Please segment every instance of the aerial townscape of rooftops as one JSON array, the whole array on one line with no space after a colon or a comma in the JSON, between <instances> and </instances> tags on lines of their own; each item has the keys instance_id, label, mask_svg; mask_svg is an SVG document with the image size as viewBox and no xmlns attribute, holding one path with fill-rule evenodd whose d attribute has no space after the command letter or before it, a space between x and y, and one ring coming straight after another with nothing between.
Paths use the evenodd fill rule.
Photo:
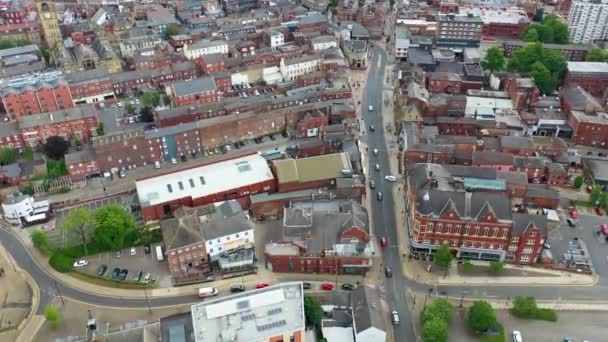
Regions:
<instances>
[{"instance_id":1,"label":"aerial townscape of rooftops","mask_svg":"<svg viewBox=\"0 0 608 342\"><path fill-rule=\"evenodd\" d=\"M0 0L0 297L0 341L285 342L605 341L608 295L602 290L608 275L608 0L166 0Z\"/></svg>"}]
</instances>

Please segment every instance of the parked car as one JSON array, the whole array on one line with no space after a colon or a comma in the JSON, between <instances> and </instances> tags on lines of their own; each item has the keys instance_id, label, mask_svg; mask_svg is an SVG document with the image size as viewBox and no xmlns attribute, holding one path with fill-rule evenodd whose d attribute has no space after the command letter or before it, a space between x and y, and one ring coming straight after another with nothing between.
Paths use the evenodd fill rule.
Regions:
<instances>
[{"instance_id":1,"label":"parked car","mask_svg":"<svg viewBox=\"0 0 608 342\"><path fill-rule=\"evenodd\" d=\"M571 209L573 210L570 210L570 214L571 218L572 218L576 219L578 215L577 211L575 209Z\"/></svg>"},{"instance_id":2,"label":"parked car","mask_svg":"<svg viewBox=\"0 0 608 342\"><path fill-rule=\"evenodd\" d=\"M391 314L391 320L394 326L395 325L399 325L400 323L400 319L397 311L392 311Z\"/></svg>"},{"instance_id":3,"label":"parked car","mask_svg":"<svg viewBox=\"0 0 608 342\"><path fill-rule=\"evenodd\" d=\"M385 175L385 179L389 181L394 182L396 181L396 177L391 175L387 175L386 177Z\"/></svg>"},{"instance_id":4,"label":"parked car","mask_svg":"<svg viewBox=\"0 0 608 342\"><path fill-rule=\"evenodd\" d=\"M147 245L144 245L144 253L146 254L150 254L151 252L151 246L149 244L145 244Z\"/></svg>"},{"instance_id":5,"label":"parked car","mask_svg":"<svg viewBox=\"0 0 608 342\"><path fill-rule=\"evenodd\" d=\"M117 267L118 268L114 268L112 272L111 278L114 279L119 279L119 277L121 269Z\"/></svg>"},{"instance_id":6,"label":"parked car","mask_svg":"<svg viewBox=\"0 0 608 342\"><path fill-rule=\"evenodd\" d=\"M370 105L369 104L368 109L370 112L373 111L373 107L374 106Z\"/></svg>"},{"instance_id":7,"label":"parked car","mask_svg":"<svg viewBox=\"0 0 608 342\"><path fill-rule=\"evenodd\" d=\"M345 290L349 291L354 290L355 286L351 284L342 284L341 287L344 291Z\"/></svg>"},{"instance_id":8,"label":"parked car","mask_svg":"<svg viewBox=\"0 0 608 342\"><path fill-rule=\"evenodd\" d=\"M107 270L108 269L107 265L103 264L101 264L98 269L97 275L99 276L103 276Z\"/></svg>"},{"instance_id":9,"label":"parked car","mask_svg":"<svg viewBox=\"0 0 608 342\"><path fill-rule=\"evenodd\" d=\"M161 167L161 165L159 161L155 161L154 163L154 167L157 169L160 169Z\"/></svg>"},{"instance_id":10,"label":"parked car","mask_svg":"<svg viewBox=\"0 0 608 342\"><path fill-rule=\"evenodd\" d=\"M523 342L522 336L520 332L518 331L513 331L512 336L513 342Z\"/></svg>"},{"instance_id":11,"label":"parked car","mask_svg":"<svg viewBox=\"0 0 608 342\"><path fill-rule=\"evenodd\" d=\"M389 278L393 277L392 276L392 271L390 267L386 266L385 267L385 276Z\"/></svg>"},{"instance_id":12,"label":"parked car","mask_svg":"<svg viewBox=\"0 0 608 342\"><path fill-rule=\"evenodd\" d=\"M151 273L146 273L142 281L143 283L148 284L151 280Z\"/></svg>"},{"instance_id":13,"label":"parked car","mask_svg":"<svg viewBox=\"0 0 608 342\"><path fill-rule=\"evenodd\" d=\"M383 196L381 192L378 192L377 195L377 199L378 201L382 201L383 200Z\"/></svg>"},{"instance_id":14,"label":"parked car","mask_svg":"<svg viewBox=\"0 0 608 342\"><path fill-rule=\"evenodd\" d=\"M321 285L321 289L323 290L330 291L334 289L334 285L329 283L324 283Z\"/></svg>"},{"instance_id":15,"label":"parked car","mask_svg":"<svg viewBox=\"0 0 608 342\"><path fill-rule=\"evenodd\" d=\"M576 227L576 225L575 221L571 218L567 218L567 222L570 227Z\"/></svg>"},{"instance_id":16,"label":"parked car","mask_svg":"<svg viewBox=\"0 0 608 342\"><path fill-rule=\"evenodd\" d=\"M375 189L375 181L371 180L373 181L370 181L370 187L371 189Z\"/></svg>"},{"instance_id":17,"label":"parked car","mask_svg":"<svg viewBox=\"0 0 608 342\"><path fill-rule=\"evenodd\" d=\"M136 282L142 281L141 280L143 276L143 271L139 270L141 271L136 272L133 277L133 281L137 281Z\"/></svg>"},{"instance_id":18,"label":"parked car","mask_svg":"<svg viewBox=\"0 0 608 342\"><path fill-rule=\"evenodd\" d=\"M257 284L256 285L256 289L264 288L270 286L270 284L266 283L259 283Z\"/></svg>"},{"instance_id":19,"label":"parked car","mask_svg":"<svg viewBox=\"0 0 608 342\"><path fill-rule=\"evenodd\" d=\"M308 282L303 282L303 289L310 289L312 288L312 284Z\"/></svg>"},{"instance_id":20,"label":"parked car","mask_svg":"<svg viewBox=\"0 0 608 342\"><path fill-rule=\"evenodd\" d=\"M235 293L244 292L245 290L245 286L241 284L232 284L230 287L230 291L231 293Z\"/></svg>"},{"instance_id":21,"label":"parked car","mask_svg":"<svg viewBox=\"0 0 608 342\"><path fill-rule=\"evenodd\" d=\"M119 172L119 177L121 178L125 178L126 176L126 171L123 169L122 168Z\"/></svg>"},{"instance_id":22,"label":"parked car","mask_svg":"<svg viewBox=\"0 0 608 342\"><path fill-rule=\"evenodd\" d=\"M126 280L126 279L128 275L128 271L127 269L123 269L121 271L120 270L119 279L123 281Z\"/></svg>"},{"instance_id":23,"label":"parked car","mask_svg":"<svg viewBox=\"0 0 608 342\"><path fill-rule=\"evenodd\" d=\"M604 216L605 213L603 209L598 207L596 207L595 210L596 214L600 216Z\"/></svg>"},{"instance_id":24,"label":"parked car","mask_svg":"<svg viewBox=\"0 0 608 342\"><path fill-rule=\"evenodd\" d=\"M216 154L220 154L221 152L220 148L219 147L215 147L214 149L214 153Z\"/></svg>"},{"instance_id":25,"label":"parked car","mask_svg":"<svg viewBox=\"0 0 608 342\"><path fill-rule=\"evenodd\" d=\"M135 256L136 254L136 248L134 247L133 246L130 250L130 254L131 256Z\"/></svg>"},{"instance_id":26,"label":"parked car","mask_svg":"<svg viewBox=\"0 0 608 342\"><path fill-rule=\"evenodd\" d=\"M171 162L174 166L175 164L176 166L177 162L176 158L171 158Z\"/></svg>"},{"instance_id":27,"label":"parked car","mask_svg":"<svg viewBox=\"0 0 608 342\"><path fill-rule=\"evenodd\" d=\"M82 259L81 260L77 260L73 265L74 268L79 268L84 267L88 265L88 260Z\"/></svg>"}]
</instances>

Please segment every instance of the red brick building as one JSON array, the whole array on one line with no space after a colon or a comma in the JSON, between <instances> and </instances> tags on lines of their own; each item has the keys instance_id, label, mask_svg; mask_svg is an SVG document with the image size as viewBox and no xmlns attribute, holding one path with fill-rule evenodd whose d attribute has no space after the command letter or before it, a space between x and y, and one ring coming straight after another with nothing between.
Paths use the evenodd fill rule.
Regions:
<instances>
[{"instance_id":1,"label":"red brick building","mask_svg":"<svg viewBox=\"0 0 608 342\"><path fill-rule=\"evenodd\" d=\"M543 49L556 50L560 52L565 56L567 60L572 61L585 61L587 55L591 48L590 46L582 44L578 45L572 44L565 45L557 44L543 44ZM529 43L519 40L512 40L503 42L503 49L505 57L511 57L512 54L519 49L524 47Z\"/></svg>"},{"instance_id":2,"label":"red brick building","mask_svg":"<svg viewBox=\"0 0 608 342\"><path fill-rule=\"evenodd\" d=\"M458 74L451 72L431 72L428 77L427 84L427 89L432 93L444 93L456 95L461 94L462 77Z\"/></svg>"},{"instance_id":3,"label":"red brick building","mask_svg":"<svg viewBox=\"0 0 608 342\"><path fill-rule=\"evenodd\" d=\"M25 145L32 148L45 143L48 137L53 136L63 136L68 142L74 137L81 142L86 141L92 136L96 134L96 130L99 125L97 109L92 104L79 107L46 113L23 116L18 120L19 130Z\"/></svg>"},{"instance_id":4,"label":"red brick building","mask_svg":"<svg viewBox=\"0 0 608 342\"><path fill-rule=\"evenodd\" d=\"M171 84L171 91L175 107L176 106L184 106L197 104L210 103L218 101L217 89L213 78L208 77L200 78L183 81L178 81Z\"/></svg>"},{"instance_id":5,"label":"red brick building","mask_svg":"<svg viewBox=\"0 0 608 342\"><path fill-rule=\"evenodd\" d=\"M593 96L604 96L604 91L608 86L608 63L604 62L568 62L566 74L563 83L565 85L579 85Z\"/></svg>"},{"instance_id":6,"label":"red brick building","mask_svg":"<svg viewBox=\"0 0 608 342\"><path fill-rule=\"evenodd\" d=\"M19 131L18 122L7 122L0 125L0 147L6 147L20 151L24 148L23 143L22 137Z\"/></svg>"},{"instance_id":7,"label":"red brick building","mask_svg":"<svg viewBox=\"0 0 608 342\"><path fill-rule=\"evenodd\" d=\"M505 86L505 90L512 99L514 108L519 111L526 111L533 107L540 95L540 92L535 85L533 80L529 78L521 78L511 77L507 79Z\"/></svg>"},{"instance_id":8,"label":"red brick building","mask_svg":"<svg viewBox=\"0 0 608 342\"><path fill-rule=\"evenodd\" d=\"M68 83L65 78L62 72L56 71L15 77L8 80L0 86L0 96L4 107L8 115L13 119L17 119L22 116L33 114L56 111L75 107Z\"/></svg>"},{"instance_id":9,"label":"red brick building","mask_svg":"<svg viewBox=\"0 0 608 342\"><path fill-rule=\"evenodd\" d=\"M158 69L148 70L139 70L110 74L110 78L116 95L122 95L132 90L133 88L149 86L159 88L177 80L186 80L191 79L197 76L197 69L195 64L191 61L184 61Z\"/></svg>"},{"instance_id":10,"label":"red brick building","mask_svg":"<svg viewBox=\"0 0 608 342\"><path fill-rule=\"evenodd\" d=\"M334 187L337 178L351 178L353 174L353 169L348 154L343 152L299 159L286 159L273 161L272 168L276 176L277 188L278 192L287 192L299 190L326 187Z\"/></svg>"},{"instance_id":11,"label":"red brick building","mask_svg":"<svg viewBox=\"0 0 608 342\"><path fill-rule=\"evenodd\" d=\"M449 184L438 186L441 175L433 171L433 167L428 164L418 164L408 179L408 191L410 248L411 254L424 256L433 255L440 245L448 245L456 257L464 259L476 259L494 261L509 261L518 264L534 264L540 255L546 234L546 219L540 215L526 215L513 214L511 201L504 191L474 191L472 192L457 190Z\"/></svg>"},{"instance_id":12,"label":"red brick building","mask_svg":"<svg viewBox=\"0 0 608 342\"><path fill-rule=\"evenodd\" d=\"M197 59L196 62L201 69L204 75L210 75L224 71L224 63L225 57L221 54L212 54L204 55Z\"/></svg>"},{"instance_id":13,"label":"red brick building","mask_svg":"<svg viewBox=\"0 0 608 342\"><path fill-rule=\"evenodd\" d=\"M185 34L182 34L178 35L174 35L170 37L169 36L168 42L172 47L178 51L182 49L184 45L189 45L194 44L195 40L192 36Z\"/></svg>"},{"instance_id":14,"label":"red brick building","mask_svg":"<svg viewBox=\"0 0 608 342\"><path fill-rule=\"evenodd\" d=\"M73 99L75 105L98 103L113 103L117 101L114 95L114 91L112 85L109 75L106 70L99 68L100 69L95 69L70 73L66 76Z\"/></svg>"},{"instance_id":15,"label":"red brick building","mask_svg":"<svg viewBox=\"0 0 608 342\"><path fill-rule=\"evenodd\" d=\"M142 215L145 222L155 221L171 216L174 210L181 206L194 207L232 199L245 198L252 194L271 191L275 190L275 180L265 158L257 154L238 156L212 163L208 162L175 171L169 171L158 175L137 179L136 186L142 209Z\"/></svg>"},{"instance_id":16,"label":"red brick building","mask_svg":"<svg viewBox=\"0 0 608 342\"><path fill-rule=\"evenodd\" d=\"M576 144L605 148L608 146L608 113L604 112L592 113L588 114L582 111L573 110L568 118L568 123L574 131L574 134L570 140Z\"/></svg>"},{"instance_id":17,"label":"red brick building","mask_svg":"<svg viewBox=\"0 0 608 342\"><path fill-rule=\"evenodd\" d=\"M438 117L436 120L436 124L440 135L455 135L476 136L477 134L478 121L473 118L457 117Z\"/></svg>"},{"instance_id":18,"label":"red brick building","mask_svg":"<svg viewBox=\"0 0 608 342\"><path fill-rule=\"evenodd\" d=\"M340 205L340 211L315 210L315 205L304 207L298 205L303 202L297 202L284 209L283 219L278 224L277 230L283 230L283 241L276 243L267 243L265 247L265 267L273 272L290 273L360 274L365 274L372 265L371 252L368 246L370 239L368 228L368 218L364 208L353 201L349 201ZM306 241L302 240L302 236L306 236ZM304 231L308 232L302 235Z\"/></svg>"},{"instance_id":19,"label":"red brick building","mask_svg":"<svg viewBox=\"0 0 608 342\"><path fill-rule=\"evenodd\" d=\"M90 148L85 148L84 150L72 152L65 155L65 161L69 176L72 181L77 181L85 179L88 175L101 171L97 168L96 159L96 155L94 150Z\"/></svg>"},{"instance_id":20,"label":"red brick building","mask_svg":"<svg viewBox=\"0 0 608 342\"><path fill-rule=\"evenodd\" d=\"M410 165L427 162L441 164L454 164L454 154L455 148L452 146L429 144L417 144L409 147L404 152L404 158L406 165Z\"/></svg>"}]
</instances>

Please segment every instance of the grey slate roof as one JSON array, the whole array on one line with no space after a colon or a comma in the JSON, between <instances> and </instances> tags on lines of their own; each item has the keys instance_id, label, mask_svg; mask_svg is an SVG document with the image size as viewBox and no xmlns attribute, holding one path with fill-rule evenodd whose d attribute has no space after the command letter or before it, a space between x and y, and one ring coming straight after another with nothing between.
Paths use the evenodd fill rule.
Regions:
<instances>
[{"instance_id":1,"label":"grey slate roof","mask_svg":"<svg viewBox=\"0 0 608 342\"><path fill-rule=\"evenodd\" d=\"M353 313L353 322L355 333L358 334L370 328L374 327L382 331L385 331L383 315L385 315L381 305L378 290L368 286L360 286L351 292L351 305Z\"/></svg>"},{"instance_id":2,"label":"grey slate roof","mask_svg":"<svg viewBox=\"0 0 608 342\"><path fill-rule=\"evenodd\" d=\"M539 229L543 237L547 235L547 227L546 229L547 220L545 216L541 215L529 214L513 213L513 229L512 231L513 235L517 236L521 235L533 226Z\"/></svg>"},{"instance_id":3,"label":"grey slate roof","mask_svg":"<svg viewBox=\"0 0 608 342\"><path fill-rule=\"evenodd\" d=\"M500 136L499 139L501 147L504 148L531 149L534 149L534 145L529 137L509 136Z\"/></svg>"},{"instance_id":4,"label":"grey slate roof","mask_svg":"<svg viewBox=\"0 0 608 342\"><path fill-rule=\"evenodd\" d=\"M561 88L560 92L563 98L571 104L571 110L578 110L585 111L586 109L598 111L602 111L603 109L599 102L590 94L586 91L578 84L573 84Z\"/></svg>"},{"instance_id":5,"label":"grey slate roof","mask_svg":"<svg viewBox=\"0 0 608 342\"><path fill-rule=\"evenodd\" d=\"M473 151L472 156L472 161L474 165L512 165L513 163L514 156L509 153L489 151Z\"/></svg>"},{"instance_id":6,"label":"grey slate roof","mask_svg":"<svg viewBox=\"0 0 608 342\"><path fill-rule=\"evenodd\" d=\"M193 122L182 124L171 126L159 128L145 132L146 139L151 139L168 136L172 136L176 134L189 131L198 128L198 122Z\"/></svg>"},{"instance_id":7,"label":"grey slate roof","mask_svg":"<svg viewBox=\"0 0 608 342\"><path fill-rule=\"evenodd\" d=\"M219 205L212 204L210 205L213 210L211 214L201 217L202 234L206 241L223 236L249 230L251 227L248 216L236 200L224 201Z\"/></svg>"},{"instance_id":8,"label":"grey slate roof","mask_svg":"<svg viewBox=\"0 0 608 342\"><path fill-rule=\"evenodd\" d=\"M207 91L212 91L216 89L216 85L212 77L204 77L190 80L174 82L173 86L176 96L184 96L198 94Z\"/></svg>"},{"instance_id":9,"label":"grey slate roof","mask_svg":"<svg viewBox=\"0 0 608 342\"><path fill-rule=\"evenodd\" d=\"M93 105L84 105L79 107L46 113L36 114L23 116L19 118L19 128L37 127L55 123L64 122L88 118L94 117L96 115L97 111Z\"/></svg>"},{"instance_id":10,"label":"grey slate roof","mask_svg":"<svg viewBox=\"0 0 608 342\"><path fill-rule=\"evenodd\" d=\"M65 161L66 165L70 165L77 164L83 162L93 161L96 160L96 153L94 149L90 147L86 147L80 151L71 152L65 155Z\"/></svg>"},{"instance_id":11,"label":"grey slate roof","mask_svg":"<svg viewBox=\"0 0 608 342\"><path fill-rule=\"evenodd\" d=\"M444 209L448 204L453 205L458 214L462 218L468 218L476 220L483 215L492 212L497 219L508 221L511 219L511 202L506 194L482 192L475 192L471 193L470 201L467 201L465 192L459 191L451 191L430 190L426 191L421 191L417 192L419 204L417 209L421 214L430 215L440 215Z\"/></svg>"},{"instance_id":12,"label":"grey slate roof","mask_svg":"<svg viewBox=\"0 0 608 342\"><path fill-rule=\"evenodd\" d=\"M538 185L530 184L527 191L525 196L528 197L535 197L553 199L558 199L560 198L559 193L557 190L551 189L546 187L542 185Z\"/></svg>"}]
</instances>

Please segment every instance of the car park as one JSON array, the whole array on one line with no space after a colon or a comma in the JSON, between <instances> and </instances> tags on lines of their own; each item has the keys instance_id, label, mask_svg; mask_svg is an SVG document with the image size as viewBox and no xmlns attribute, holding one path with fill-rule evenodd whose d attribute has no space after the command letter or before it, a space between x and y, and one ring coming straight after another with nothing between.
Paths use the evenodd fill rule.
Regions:
<instances>
[{"instance_id":1,"label":"car park","mask_svg":"<svg viewBox=\"0 0 608 342\"><path fill-rule=\"evenodd\" d=\"M230 287L230 291L231 293L235 293L244 292L246 290L244 285L240 284L232 284Z\"/></svg>"},{"instance_id":2,"label":"car park","mask_svg":"<svg viewBox=\"0 0 608 342\"><path fill-rule=\"evenodd\" d=\"M400 319L397 311L392 311L391 314L391 320L394 326L395 325L399 325L400 321Z\"/></svg>"},{"instance_id":3,"label":"car park","mask_svg":"<svg viewBox=\"0 0 608 342\"><path fill-rule=\"evenodd\" d=\"M523 342L522 336L520 332L518 331L514 331L513 330L512 335L513 342Z\"/></svg>"},{"instance_id":4,"label":"car park","mask_svg":"<svg viewBox=\"0 0 608 342\"><path fill-rule=\"evenodd\" d=\"M121 270L121 269L117 267L118 268L114 268L112 272L111 278L114 279L119 279L120 274Z\"/></svg>"},{"instance_id":5,"label":"car park","mask_svg":"<svg viewBox=\"0 0 608 342\"><path fill-rule=\"evenodd\" d=\"M120 270L119 279L123 281L126 280L126 279L128 275L128 271L127 269L123 269L121 271Z\"/></svg>"},{"instance_id":6,"label":"car park","mask_svg":"<svg viewBox=\"0 0 608 342\"><path fill-rule=\"evenodd\" d=\"M394 182L396 181L396 177L391 175L387 175L386 177L385 175L385 180L389 181Z\"/></svg>"},{"instance_id":7,"label":"car park","mask_svg":"<svg viewBox=\"0 0 608 342\"><path fill-rule=\"evenodd\" d=\"M381 192L378 192L377 195L377 199L378 201L382 201L383 200L383 196Z\"/></svg>"},{"instance_id":8,"label":"car park","mask_svg":"<svg viewBox=\"0 0 608 342\"><path fill-rule=\"evenodd\" d=\"M103 276L107 270L108 269L107 265L103 264L101 264L98 268L98 270L97 275L99 276Z\"/></svg>"},{"instance_id":9,"label":"car park","mask_svg":"<svg viewBox=\"0 0 608 342\"><path fill-rule=\"evenodd\" d=\"M270 284L266 283L259 283L257 284L256 285L256 289L264 288L270 286Z\"/></svg>"},{"instance_id":10,"label":"car park","mask_svg":"<svg viewBox=\"0 0 608 342\"><path fill-rule=\"evenodd\" d=\"M349 291L354 290L355 286L351 284L342 284L341 287L344 291L345 290Z\"/></svg>"},{"instance_id":11,"label":"car park","mask_svg":"<svg viewBox=\"0 0 608 342\"><path fill-rule=\"evenodd\" d=\"M312 288L312 284L308 282L303 282L303 289L310 289Z\"/></svg>"},{"instance_id":12,"label":"car park","mask_svg":"<svg viewBox=\"0 0 608 342\"><path fill-rule=\"evenodd\" d=\"M324 283L321 285L321 289L323 290L330 291L334 289L334 285L329 283Z\"/></svg>"},{"instance_id":13,"label":"car park","mask_svg":"<svg viewBox=\"0 0 608 342\"><path fill-rule=\"evenodd\" d=\"M387 278L391 278L392 276L392 269L390 267L386 266L385 267L385 275Z\"/></svg>"},{"instance_id":14,"label":"car park","mask_svg":"<svg viewBox=\"0 0 608 342\"><path fill-rule=\"evenodd\" d=\"M77 260L73 265L74 268L79 268L84 267L88 265L88 260L82 259L81 260Z\"/></svg>"}]
</instances>

